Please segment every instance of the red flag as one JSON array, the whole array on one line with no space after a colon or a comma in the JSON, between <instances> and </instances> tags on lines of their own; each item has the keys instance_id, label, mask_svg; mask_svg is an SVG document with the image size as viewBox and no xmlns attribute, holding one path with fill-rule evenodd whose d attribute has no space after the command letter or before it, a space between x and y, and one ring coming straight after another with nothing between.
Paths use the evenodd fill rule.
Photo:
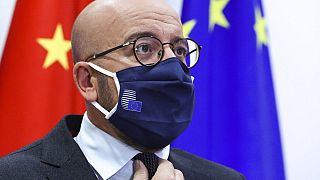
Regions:
<instances>
[{"instance_id":1,"label":"red flag","mask_svg":"<svg viewBox=\"0 0 320 180\"><path fill-rule=\"evenodd\" d=\"M72 74L72 68L73 64L71 54L71 48L70 39L72 26L76 17L80 12L89 2L89 0L63 0L45 1L41 0L29 1L17 0L15 10L0 66L0 157L21 147L45 135L50 131L63 115L70 113L83 113L85 109L83 99L78 92L74 84Z\"/></svg>"}]
</instances>

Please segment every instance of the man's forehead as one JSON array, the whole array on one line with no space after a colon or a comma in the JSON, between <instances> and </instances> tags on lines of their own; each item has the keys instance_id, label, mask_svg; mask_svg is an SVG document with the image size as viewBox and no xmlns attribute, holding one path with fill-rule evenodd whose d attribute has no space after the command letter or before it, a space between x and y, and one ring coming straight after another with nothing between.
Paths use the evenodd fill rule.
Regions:
<instances>
[{"instance_id":1,"label":"man's forehead","mask_svg":"<svg viewBox=\"0 0 320 180\"><path fill-rule=\"evenodd\" d=\"M173 39L178 36L182 36L182 27L180 19L176 12L169 6L165 4L154 5L149 3L149 6L137 7L135 6L127 9L123 9L123 11L119 13L119 22L120 26L120 30L124 33L122 36L123 40L132 40L140 36L154 36L161 39L166 35L165 39Z\"/></svg>"}]
</instances>

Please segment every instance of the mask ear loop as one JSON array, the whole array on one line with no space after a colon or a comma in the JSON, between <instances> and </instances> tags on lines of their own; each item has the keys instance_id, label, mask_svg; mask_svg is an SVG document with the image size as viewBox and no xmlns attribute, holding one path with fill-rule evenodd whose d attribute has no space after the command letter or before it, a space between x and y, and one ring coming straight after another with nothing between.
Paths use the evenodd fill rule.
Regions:
<instances>
[{"instance_id":1,"label":"mask ear loop","mask_svg":"<svg viewBox=\"0 0 320 180\"><path fill-rule=\"evenodd\" d=\"M87 64L94 69L99 72L107 76L112 77L115 83L117 89L118 97L121 97L119 96L120 92L120 86L119 81L116 75L116 73L111 72L102 68L101 67L94 64L90 62L87 63ZM95 101L90 103L95 107L101 112L104 114L106 119L108 119L114 114L117 109L118 104L118 100L116 104L113 108L112 108L110 112L104 108L98 103Z\"/></svg>"}]
</instances>

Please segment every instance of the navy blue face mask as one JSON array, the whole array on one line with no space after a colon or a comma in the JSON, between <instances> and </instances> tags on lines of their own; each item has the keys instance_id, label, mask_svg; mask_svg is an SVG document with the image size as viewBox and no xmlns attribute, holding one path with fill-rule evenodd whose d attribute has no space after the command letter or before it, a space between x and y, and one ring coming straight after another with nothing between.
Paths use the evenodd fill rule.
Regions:
<instances>
[{"instance_id":1,"label":"navy blue face mask","mask_svg":"<svg viewBox=\"0 0 320 180\"><path fill-rule=\"evenodd\" d=\"M106 70L92 63L88 63L92 68L114 79L117 89L119 98L117 103L113 109L109 112L96 102L91 103L99 110L100 110L111 123L122 132L139 144L145 147L155 149L159 149L168 145L184 131L191 121L194 105L194 88L192 80L189 74L189 69L177 58L170 58L161 62L157 65L153 67L140 66L130 68L113 73Z\"/></svg>"}]
</instances>

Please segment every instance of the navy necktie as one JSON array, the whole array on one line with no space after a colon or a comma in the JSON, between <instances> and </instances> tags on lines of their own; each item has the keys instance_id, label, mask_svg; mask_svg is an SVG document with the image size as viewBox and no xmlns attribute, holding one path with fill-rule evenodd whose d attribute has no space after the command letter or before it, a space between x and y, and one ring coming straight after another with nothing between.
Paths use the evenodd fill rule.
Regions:
<instances>
[{"instance_id":1,"label":"navy necktie","mask_svg":"<svg viewBox=\"0 0 320 180\"><path fill-rule=\"evenodd\" d=\"M140 153L136 155L133 159L136 159L142 161L143 163L146 167L148 169L149 179L151 179L154 175L156 171L159 164L159 158L153 153Z\"/></svg>"}]
</instances>

